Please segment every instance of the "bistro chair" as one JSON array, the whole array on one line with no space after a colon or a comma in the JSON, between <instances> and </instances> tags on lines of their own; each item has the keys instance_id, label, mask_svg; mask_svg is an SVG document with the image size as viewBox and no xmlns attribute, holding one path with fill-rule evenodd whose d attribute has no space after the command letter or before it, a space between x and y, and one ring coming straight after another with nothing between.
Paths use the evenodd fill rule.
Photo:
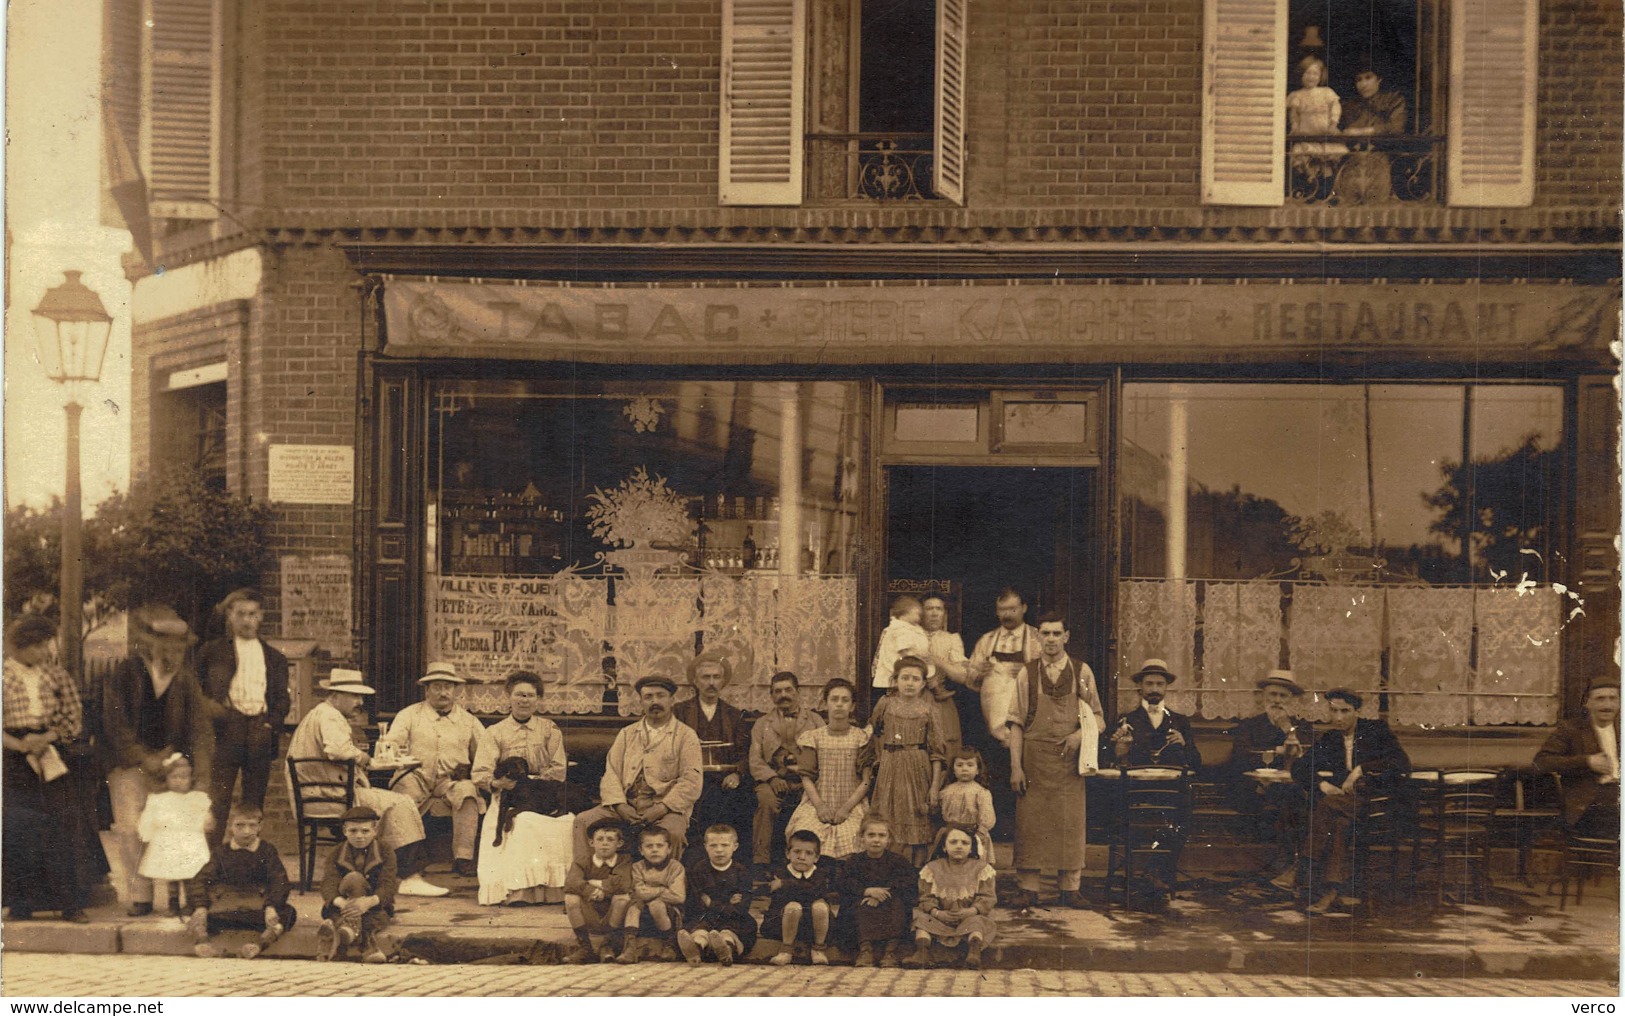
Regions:
<instances>
[{"instance_id":1,"label":"bistro chair","mask_svg":"<svg viewBox=\"0 0 1625 1016\"><path fill-rule=\"evenodd\" d=\"M1359 882L1364 906L1368 914L1375 912L1376 881L1374 877L1379 859L1386 858L1387 875L1383 884L1388 887L1395 885L1399 877L1401 854L1407 857L1409 893L1414 897L1419 851L1418 838L1410 801L1404 789L1399 787L1373 788L1365 798L1352 828L1352 856L1354 876Z\"/></svg>"},{"instance_id":2,"label":"bistro chair","mask_svg":"<svg viewBox=\"0 0 1625 1016\"><path fill-rule=\"evenodd\" d=\"M355 802L355 759L338 762L324 758L290 758L286 759L290 792L298 838L300 891L310 892L318 846L335 846L344 841L341 817ZM343 770L343 780L315 778L329 770L318 768L337 766Z\"/></svg>"},{"instance_id":3,"label":"bistro chair","mask_svg":"<svg viewBox=\"0 0 1625 1016\"><path fill-rule=\"evenodd\" d=\"M1618 874L1620 864L1620 842L1617 830L1613 836L1580 836L1571 829L1567 829L1565 833L1564 848L1559 870L1560 890L1560 910L1566 909L1569 882L1574 881L1576 906L1583 902L1583 890L1586 880L1606 872Z\"/></svg>"},{"instance_id":4,"label":"bistro chair","mask_svg":"<svg viewBox=\"0 0 1625 1016\"><path fill-rule=\"evenodd\" d=\"M1107 877L1108 903L1113 876L1121 867L1124 907L1129 906L1139 876L1148 875L1160 862L1169 871L1171 895L1177 888L1177 849L1191 815L1191 770L1183 767L1153 766L1119 768L1121 776L1118 832L1109 848Z\"/></svg>"},{"instance_id":5,"label":"bistro chair","mask_svg":"<svg viewBox=\"0 0 1625 1016\"><path fill-rule=\"evenodd\" d=\"M1488 854L1494 831L1503 774L1494 769L1464 768L1429 771L1429 779L1419 781L1423 794L1418 810L1419 837L1428 841L1437 877L1437 899L1440 904L1455 894L1453 887L1460 885L1463 900L1489 889Z\"/></svg>"}]
</instances>

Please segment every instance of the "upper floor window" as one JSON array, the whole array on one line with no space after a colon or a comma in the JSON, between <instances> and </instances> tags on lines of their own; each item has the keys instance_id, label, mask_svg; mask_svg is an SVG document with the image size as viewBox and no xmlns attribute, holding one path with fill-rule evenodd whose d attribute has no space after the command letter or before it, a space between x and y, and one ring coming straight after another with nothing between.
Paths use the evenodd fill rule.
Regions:
<instances>
[{"instance_id":1,"label":"upper floor window","mask_svg":"<svg viewBox=\"0 0 1625 1016\"><path fill-rule=\"evenodd\" d=\"M1334 4L1304 0L1207 0L1202 181L1204 203L1276 206L1284 202L1353 205L1443 201L1457 206L1521 206L1533 201L1534 104L1538 19L1536 0L1350 0Z\"/></svg>"},{"instance_id":2,"label":"upper floor window","mask_svg":"<svg viewBox=\"0 0 1625 1016\"><path fill-rule=\"evenodd\" d=\"M966 0L743 0L724 3L724 40L720 199L723 204L794 205L806 200L946 200L963 204Z\"/></svg>"}]
</instances>

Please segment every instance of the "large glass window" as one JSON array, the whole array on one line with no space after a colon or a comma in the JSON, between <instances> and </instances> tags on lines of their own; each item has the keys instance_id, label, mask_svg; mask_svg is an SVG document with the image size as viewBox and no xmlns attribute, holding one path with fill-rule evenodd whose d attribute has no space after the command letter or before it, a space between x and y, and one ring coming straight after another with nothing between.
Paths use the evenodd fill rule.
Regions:
<instances>
[{"instance_id":1,"label":"large glass window","mask_svg":"<svg viewBox=\"0 0 1625 1016\"><path fill-rule=\"evenodd\" d=\"M511 668L535 669L548 682L547 709L596 712L606 691L651 673L679 675L694 652L715 647L730 653L736 672L730 699L743 706L764 706L766 679L776 669L796 670L809 696L828 678L853 673L856 580L853 574L858 502L858 392L847 383L698 382L606 383L558 391L526 382L445 382L433 390L429 499L429 657L452 660L483 685L472 690L476 707L498 708L498 683Z\"/></svg>"},{"instance_id":2,"label":"large glass window","mask_svg":"<svg viewBox=\"0 0 1625 1016\"><path fill-rule=\"evenodd\" d=\"M1126 661L1138 654L1171 656L1197 679L1184 685L1185 705L1214 716L1240 715L1250 707L1252 681L1274 666L1290 665L1317 690L1353 685L1369 694L1367 708L1409 722L1545 722L1555 717L1560 629L1571 603L1560 549L1563 389L1539 385L1161 384L1125 385L1120 462L1122 505L1120 640Z\"/></svg>"}]
</instances>

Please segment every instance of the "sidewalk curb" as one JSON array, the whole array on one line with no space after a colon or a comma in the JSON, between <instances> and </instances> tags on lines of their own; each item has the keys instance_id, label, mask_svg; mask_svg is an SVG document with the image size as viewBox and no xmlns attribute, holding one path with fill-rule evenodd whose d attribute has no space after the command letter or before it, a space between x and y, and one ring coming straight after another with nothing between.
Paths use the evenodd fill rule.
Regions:
<instances>
[{"instance_id":1,"label":"sidewalk curb","mask_svg":"<svg viewBox=\"0 0 1625 1016\"><path fill-rule=\"evenodd\" d=\"M1159 948L1155 943L1023 942L994 947L993 966L1010 969L1063 970L1099 970L1130 973L1223 973L1326 977L1501 978L1618 981L1619 954L1582 949L1465 947L1334 943L1218 943L1208 948ZM105 922L82 925L37 921L5 923L4 948L12 951L87 954L191 955L193 941L183 928L147 921ZM390 930L407 953L436 964L515 963L546 965L558 963L573 940L473 927L414 927L397 925ZM308 958L314 954L315 928L307 922L296 927L264 953L266 958Z\"/></svg>"}]
</instances>

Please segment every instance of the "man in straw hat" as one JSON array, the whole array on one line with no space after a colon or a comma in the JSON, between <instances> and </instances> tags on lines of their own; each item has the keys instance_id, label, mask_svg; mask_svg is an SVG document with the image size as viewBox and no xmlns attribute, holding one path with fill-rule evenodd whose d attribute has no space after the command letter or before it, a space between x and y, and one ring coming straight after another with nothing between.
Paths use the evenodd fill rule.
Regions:
<instances>
[{"instance_id":1,"label":"man in straw hat","mask_svg":"<svg viewBox=\"0 0 1625 1016\"><path fill-rule=\"evenodd\" d=\"M679 856L686 844L686 833L692 810L702 791L702 754L699 739L694 730L676 719L671 708L677 684L666 676L654 675L638 679L634 686L643 709L642 717L619 731L607 755L605 771L600 784L601 805L576 815L574 835L574 860L585 863L591 856L585 832L602 818L619 819L630 826L659 825L671 834L673 856Z\"/></svg>"},{"instance_id":2,"label":"man in straw hat","mask_svg":"<svg viewBox=\"0 0 1625 1016\"><path fill-rule=\"evenodd\" d=\"M354 742L350 721L361 712L365 697L375 693L358 670L335 668L321 685L328 693L300 722L289 743L289 759L324 759L333 764L306 764L299 768L301 778L313 781L342 782L345 773L338 763L354 760L356 768L355 804L373 809L380 817L379 839L392 850L400 881L399 893L412 896L444 896L450 891L426 881L420 873L427 863L423 823L415 802L405 795L372 787L366 775L373 759Z\"/></svg>"},{"instance_id":3,"label":"man in straw hat","mask_svg":"<svg viewBox=\"0 0 1625 1016\"><path fill-rule=\"evenodd\" d=\"M1276 669L1256 683L1263 710L1242 720L1231 731L1231 754L1220 775L1232 806L1248 818L1258 839L1274 839L1277 850L1274 867L1278 870L1291 868L1303 836L1303 822L1307 814L1306 794L1289 779L1291 765L1314 743L1313 724L1293 717L1288 707L1305 692L1289 670ZM1250 771L1263 778L1248 777Z\"/></svg>"},{"instance_id":4,"label":"man in straw hat","mask_svg":"<svg viewBox=\"0 0 1625 1016\"><path fill-rule=\"evenodd\" d=\"M712 650L696 656L687 667L687 678L695 693L693 697L678 703L673 711L677 720L694 729L701 743L704 760L704 787L693 813L693 825L702 830L716 823L728 824L740 832L751 823L756 799L749 778L748 756L752 728L740 709L721 697L721 691L731 683L733 673L730 659L720 651Z\"/></svg>"},{"instance_id":5,"label":"man in straw hat","mask_svg":"<svg viewBox=\"0 0 1625 1016\"><path fill-rule=\"evenodd\" d=\"M1612 676L1600 676L1591 683L1585 698L1584 716L1564 720L1547 740L1533 760L1537 769L1562 776L1564 822L1580 836L1618 836L1620 825L1619 795L1621 746L1619 718L1620 708L1620 680Z\"/></svg>"},{"instance_id":6,"label":"man in straw hat","mask_svg":"<svg viewBox=\"0 0 1625 1016\"><path fill-rule=\"evenodd\" d=\"M210 773L213 748L213 729L205 696L185 657L195 639L187 623L169 606L145 605L132 612L129 623L134 652L104 684L102 698L103 752L123 870L127 880L128 913L137 917L153 912L153 883L137 871L144 850L136 827L165 759L178 752L191 757L195 772Z\"/></svg>"},{"instance_id":7,"label":"man in straw hat","mask_svg":"<svg viewBox=\"0 0 1625 1016\"><path fill-rule=\"evenodd\" d=\"M481 752L492 753L496 750L484 725L455 699L464 682L450 662L433 662L418 683L424 690L424 700L400 710L381 744L393 744L397 753L417 759L422 765L399 776L391 788L412 798L424 815L439 807L452 817L454 873L470 877L475 875L474 853L480 816L487 806L472 777L472 765Z\"/></svg>"},{"instance_id":8,"label":"man in straw hat","mask_svg":"<svg viewBox=\"0 0 1625 1016\"><path fill-rule=\"evenodd\" d=\"M1131 678L1142 700L1137 708L1123 716L1112 738L1114 750L1127 743L1127 765L1182 768L1195 772L1202 762L1188 717L1167 707L1165 700L1168 687L1178 679L1164 660L1151 658L1145 660ZM1177 881L1178 863L1190 826L1190 801L1187 794L1165 831L1157 836L1157 840L1168 844L1168 852L1153 863L1148 872L1161 887L1171 892Z\"/></svg>"}]
</instances>

